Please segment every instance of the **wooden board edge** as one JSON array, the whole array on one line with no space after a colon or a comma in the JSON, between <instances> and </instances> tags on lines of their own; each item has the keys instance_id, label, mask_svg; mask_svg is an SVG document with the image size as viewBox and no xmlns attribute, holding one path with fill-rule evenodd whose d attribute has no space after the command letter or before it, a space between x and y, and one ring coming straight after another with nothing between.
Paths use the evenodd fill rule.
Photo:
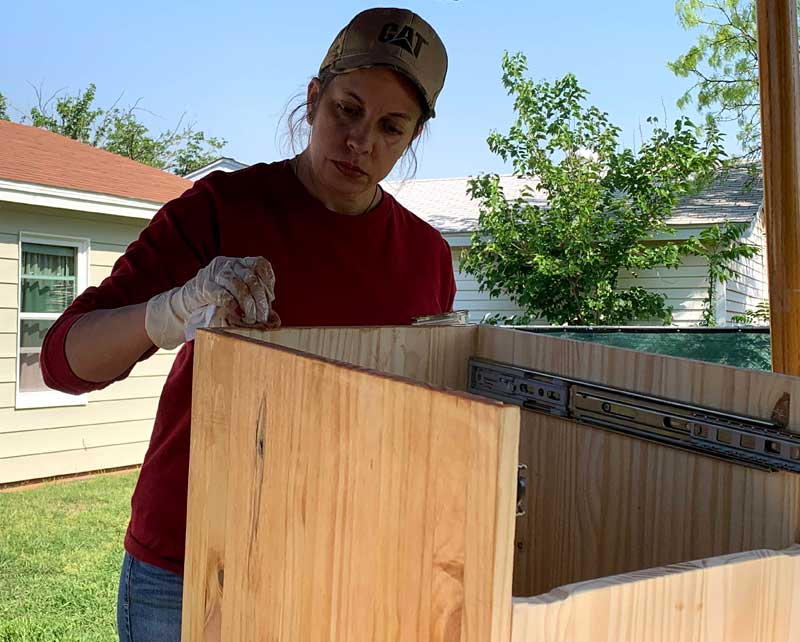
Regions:
<instances>
[{"instance_id":1,"label":"wooden board edge","mask_svg":"<svg viewBox=\"0 0 800 642\"><path fill-rule=\"evenodd\" d=\"M512 593L515 551L514 544L515 536L520 432L521 428L521 413L518 407L508 406L501 411L497 474L507 473L497 481L498 491L495 520L496 527L493 577L495 578L491 631L491 642L506 642L510 640L512 629ZM511 462L504 466L499 462Z\"/></svg>"},{"instance_id":2,"label":"wooden board edge","mask_svg":"<svg viewBox=\"0 0 800 642\"><path fill-rule=\"evenodd\" d=\"M426 389L495 407L503 407L508 404L453 388L431 384L406 376L389 373L377 369L360 366L344 361L318 355L301 350L277 344L270 343L242 334L230 332L226 329L209 328L198 330L197 334L198 338L204 334L222 337L237 341L242 341L263 346L268 349L274 350L294 355L307 360L341 367L351 371L365 373L389 380L401 382ZM425 330L440 330L453 329L449 326L433 326ZM384 329L394 329L394 326L388 326ZM464 364L465 370L468 365Z\"/></svg>"},{"instance_id":3,"label":"wooden board edge","mask_svg":"<svg viewBox=\"0 0 800 642\"><path fill-rule=\"evenodd\" d=\"M514 609L523 609L562 602L582 593L642 582L654 581L661 578L686 573L699 572L728 565L757 561L761 559L787 557L800 563L800 543L781 550L759 549L669 565L598 578L561 586L543 594L530 597L512 598Z\"/></svg>"}]
</instances>

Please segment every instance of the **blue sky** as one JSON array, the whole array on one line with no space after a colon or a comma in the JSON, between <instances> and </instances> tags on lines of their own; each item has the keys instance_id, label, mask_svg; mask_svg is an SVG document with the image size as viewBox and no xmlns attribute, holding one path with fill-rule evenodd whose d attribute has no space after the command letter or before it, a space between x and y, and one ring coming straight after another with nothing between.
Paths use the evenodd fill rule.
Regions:
<instances>
[{"instance_id":1,"label":"blue sky","mask_svg":"<svg viewBox=\"0 0 800 642\"><path fill-rule=\"evenodd\" d=\"M72 92L96 82L100 106L108 106L123 93L122 106L139 99L148 112L139 114L149 127L160 130L174 126L183 112L205 132L229 140L223 154L248 163L276 160L286 155L279 142L285 126L281 116L291 98L304 90L338 30L359 10L379 4L352 1L252 2L160 1L118 2L41 0L35 3L15 3L14 12L6 11L0 24L0 89L14 108L28 110L36 101L29 83L43 87L48 95L63 87ZM549 2L534 0L418 0L400 4L418 12L436 28L448 48L450 68L429 134L420 151L417 178L475 175L482 172L506 172L510 169L488 151L485 140L492 129L506 130L512 119L511 101L500 83L500 62L503 50L526 53L531 77L553 79L572 71L591 93L590 101L610 114L611 120L623 129L623 144L633 146L648 115L675 119L680 113L675 103L691 81L674 77L665 64L686 50L697 37L678 26L672 0L636 0Z\"/></svg>"}]
</instances>

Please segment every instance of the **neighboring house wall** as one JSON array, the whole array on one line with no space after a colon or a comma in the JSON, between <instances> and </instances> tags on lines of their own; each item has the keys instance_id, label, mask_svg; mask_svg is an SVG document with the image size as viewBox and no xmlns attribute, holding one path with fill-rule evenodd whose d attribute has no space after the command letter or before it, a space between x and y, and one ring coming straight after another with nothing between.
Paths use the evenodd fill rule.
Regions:
<instances>
[{"instance_id":1,"label":"neighboring house wall","mask_svg":"<svg viewBox=\"0 0 800 642\"><path fill-rule=\"evenodd\" d=\"M487 314L509 316L522 313L521 309L514 305L507 296L496 298L491 298L488 293L479 291L478 283L473 276L461 272L459 268L460 256L462 248L452 247L453 265L457 288L454 309L468 310L470 322L481 322Z\"/></svg>"},{"instance_id":2,"label":"neighboring house wall","mask_svg":"<svg viewBox=\"0 0 800 642\"><path fill-rule=\"evenodd\" d=\"M651 291L666 295L666 303L673 308L673 324L679 326L698 325L702 319L703 303L707 294L707 261L699 257L685 257L683 265L677 269L658 268L640 271L635 279L630 273L622 272L617 285L621 288L629 288L637 285ZM491 298L488 293L479 291L478 283L473 276L459 272L459 259L468 235L445 235L446 240L450 243L453 255L453 265L458 289L455 305L456 309L466 309L470 311L470 322L480 322L487 313L508 316L522 313L521 309L513 304L507 296ZM648 323L642 320L643 326Z\"/></svg>"},{"instance_id":3,"label":"neighboring house wall","mask_svg":"<svg viewBox=\"0 0 800 642\"><path fill-rule=\"evenodd\" d=\"M699 325L703 319L704 302L708 294L708 263L706 259L694 256L686 256L678 269L658 268L639 271L637 278L622 270L617 285L621 289L637 286L666 296L666 305L672 307L672 325L683 327ZM718 288L715 306L718 325L730 324L732 316L754 308L760 301L768 299L766 253L763 220L759 217L742 241L762 247L761 253L752 259L737 263L734 267L736 274L728 283ZM505 316L521 314L522 310L513 304L507 296L492 298L485 292L480 292L476 278L459 271L460 255L464 248L455 244L464 242L461 237L444 235L452 245L453 267L457 282L456 309L466 309L470 311L470 322L480 322L486 314L499 314ZM641 320L636 325L661 325L659 321Z\"/></svg>"},{"instance_id":4,"label":"neighboring house wall","mask_svg":"<svg viewBox=\"0 0 800 642\"><path fill-rule=\"evenodd\" d=\"M20 234L25 232L56 237L76 237L89 239L88 285L98 285L110 272L115 261L146 225L147 221L0 202L0 483L39 478L141 463L149 441L159 396L176 351L161 351L135 367L128 379L87 395L85 405L79 405L16 409L16 392L19 315Z\"/></svg>"},{"instance_id":5,"label":"neighboring house wall","mask_svg":"<svg viewBox=\"0 0 800 642\"><path fill-rule=\"evenodd\" d=\"M487 313L508 316L520 312L507 297L492 298L480 291L474 278L459 273L457 268L461 249L470 243L471 230L477 229L479 218L479 206L468 194L468 179L464 177L385 182L384 188L413 212L439 230L451 245L459 292L456 298L456 307L469 309L471 321L480 321ZM708 225L724 222L751 222L763 201L763 187L759 176L754 177L749 167L742 165L722 173L700 193L680 200L667 222L674 233L656 237L655 241L683 240L698 234ZM642 272L637 280L625 273L620 275L619 286L625 288L637 284L651 291L664 294L673 310L673 324L680 326L694 325L702 321L704 304L708 289L706 260L688 256L679 270L655 269ZM766 295L766 266L764 255L737 267L738 274L727 286L718 288L714 308L719 324L730 322L730 315L754 308ZM520 197L530 180L507 175L498 177L506 198ZM546 194L526 194L529 201L542 207L546 202ZM747 241L763 246L763 229L759 228Z\"/></svg>"},{"instance_id":6,"label":"neighboring house wall","mask_svg":"<svg viewBox=\"0 0 800 642\"><path fill-rule=\"evenodd\" d=\"M702 257L688 256L683 259L682 267L676 269L660 268L639 271L636 278L626 271L621 271L617 286L621 289L625 289L637 286L642 287L651 292L665 295L667 305L673 308L672 317L672 324L678 326L688 326L697 325L703 320L703 309L708 290L708 262Z\"/></svg>"},{"instance_id":7,"label":"neighboring house wall","mask_svg":"<svg viewBox=\"0 0 800 642\"><path fill-rule=\"evenodd\" d=\"M766 240L762 210L758 215L741 241L761 247L761 252L751 259L734 262L733 269L736 275L728 282L724 292L725 298L726 321L730 322L731 316L744 314L745 310L753 310L761 301L768 300L769 296L768 285L768 272L766 252Z\"/></svg>"}]
</instances>

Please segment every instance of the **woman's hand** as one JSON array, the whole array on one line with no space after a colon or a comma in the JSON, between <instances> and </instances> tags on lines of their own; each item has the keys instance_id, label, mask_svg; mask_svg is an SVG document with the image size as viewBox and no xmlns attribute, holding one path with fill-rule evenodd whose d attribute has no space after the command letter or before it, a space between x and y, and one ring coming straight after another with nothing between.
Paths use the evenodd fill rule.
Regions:
<instances>
[{"instance_id":1,"label":"woman's hand","mask_svg":"<svg viewBox=\"0 0 800 642\"><path fill-rule=\"evenodd\" d=\"M234 258L230 257L216 257L184 285L155 296L148 301L145 318L145 330L155 345L169 349L176 347L187 339L187 323L199 318L208 305L216 308L208 319L210 325L265 326L279 325L279 319L272 309L274 299L275 275L269 262L263 257Z\"/></svg>"}]
</instances>

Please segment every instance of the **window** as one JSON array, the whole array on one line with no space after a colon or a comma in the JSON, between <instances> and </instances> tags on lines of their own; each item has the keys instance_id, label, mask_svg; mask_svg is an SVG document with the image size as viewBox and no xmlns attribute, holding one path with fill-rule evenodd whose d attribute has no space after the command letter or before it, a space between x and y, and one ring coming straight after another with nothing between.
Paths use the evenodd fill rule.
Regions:
<instances>
[{"instance_id":1,"label":"window","mask_svg":"<svg viewBox=\"0 0 800 642\"><path fill-rule=\"evenodd\" d=\"M88 267L88 241L22 234L20 246L20 281L17 385L16 408L26 408L86 404L86 395L69 395L49 389L44 383L39 362L40 352L45 335L56 319L86 286Z\"/></svg>"}]
</instances>

